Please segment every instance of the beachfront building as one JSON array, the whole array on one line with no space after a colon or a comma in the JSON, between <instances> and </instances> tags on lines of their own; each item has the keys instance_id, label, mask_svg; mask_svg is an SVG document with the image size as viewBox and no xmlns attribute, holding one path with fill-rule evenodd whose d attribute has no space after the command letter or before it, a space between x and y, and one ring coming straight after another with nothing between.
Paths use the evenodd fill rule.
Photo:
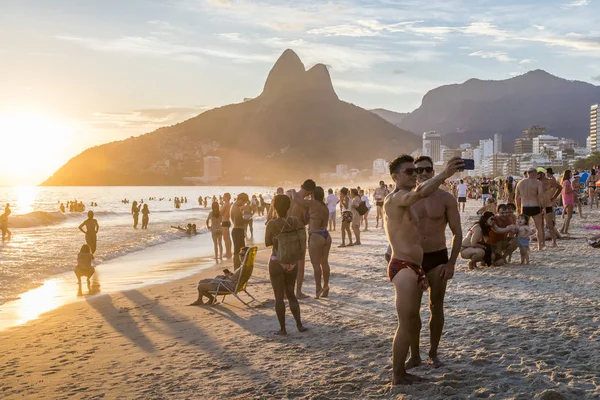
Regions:
<instances>
[{"instance_id":1,"label":"beachfront building","mask_svg":"<svg viewBox=\"0 0 600 400\"><path fill-rule=\"evenodd\" d=\"M520 168L522 172L518 175L522 175L523 171L527 171L530 167L536 168L538 167L547 168L551 167L555 172L559 172L563 170L569 164L562 160L552 159L545 157L533 156L535 157L525 157L521 159Z\"/></svg>"},{"instance_id":2,"label":"beachfront building","mask_svg":"<svg viewBox=\"0 0 600 400\"><path fill-rule=\"evenodd\" d=\"M532 139L528 138L516 138L514 144L514 153L519 155L532 153L533 151L533 144Z\"/></svg>"},{"instance_id":3,"label":"beachfront building","mask_svg":"<svg viewBox=\"0 0 600 400\"><path fill-rule=\"evenodd\" d=\"M555 154L555 158L558 160L567 161L571 160L575 158L575 150L572 148L560 148L562 149L556 151Z\"/></svg>"},{"instance_id":4,"label":"beachfront building","mask_svg":"<svg viewBox=\"0 0 600 400\"><path fill-rule=\"evenodd\" d=\"M222 177L222 158L215 156L208 156L203 158L204 164L204 172L203 176L205 181L213 181L218 179Z\"/></svg>"},{"instance_id":5,"label":"beachfront building","mask_svg":"<svg viewBox=\"0 0 600 400\"><path fill-rule=\"evenodd\" d=\"M503 139L501 134L495 133L494 136L493 140L494 152L497 153L502 153L503 149L502 145L502 141Z\"/></svg>"},{"instance_id":6,"label":"beachfront building","mask_svg":"<svg viewBox=\"0 0 600 400\"><path fill-rule=\"evenodd\" d=\"M441 135L434 131L423 133L422 146L422 155L431 157L434 163L441 161Z\"/></svg>"},{"instance_id":7,"label":"beachfront building","mask_svg":"<svg viewBox=\"0 0 600 400\"><path fill-rule=\"evenodd\" d=\"M590 154L592 151L592 137L590 136L589 135L586 139L586 148Z\"/></svg>"},{"instance_id":8,"label":"beachfront building","mask_svg":"<svg viewBox=\"0 0 600 400\"><path fill-rule=\"evenodd\" d=\"M511 176L521 176L521 168L520 164L521 156L519 155L511 154L507 161L503 164L502 169L502 176L506 177Z\"/></svg>"},{"instance_id":9,"label":"beachfront building","mask_svg":"<svg viewBox=\"0 0 600 400\"><path fill-rule=\"evenodd\" d=\"M460 149L449 149L447 148L443 150L442 155L442 161L444 165L450 160L455 157L461 157L462 153Z\"/></svg>"},{"instance_id":10,"label":"beachfront building","mask_svg":"<svg viewBox=\"0 0 600 400\"><path fill-rule=\"evenodd\" d=\"M558 146L559 142L559 138L549 135L541 135L532 139L533 154L541 154L550 150L553 148Z\"/></svg>"},{"instance_id":11,"label":"beachfront building","mask_svg":"<svg viewBox=\"0 0 600 400\"><path fill-rule=\"evenodd\" d=\"M545 127L537 126L532 126L523 130L523 138L533 139L534 138L540 136L546 135L547 133L546 129Z\"/></svg>"},{"instance_id":12,"label":"beachfront building","mask_svg":"<svg viewBox=\"0 0 600 400\"><path fill-rule=\"evenodd\" d=\"M488 167L488 171L486 171L486 176L496 177L503 175L503 168L505 164L510 160L512 154L504 153L494 153L490 158Z\"/></svg>"},{"instance_id":13,"label":"beachfront building","mask_svg":"<svg viewBox=\"0 0 600 400\"><path fill-rule=\"evenodd\" d=\"M373 161L373 167L372 172L373 176L383 175L387 173L388 171L388 164L385 159L377 159Z\"/></svg>"},{"instance_id":14,"label":"beachfront building","mask_svg":"<svg viewBox=\"0 0 600 400\"><path fill-rule=\"evenodd\" d=\"M336 175L339 177L343 177L347 175L349 171L348 165L344 164L339 164L341 165L336 165Z\"/></svg>"},{"instance_id":15,"label":"beachfront building","mask_svg":"<svg viewBox=\"0 0 600 400\"><path fill-rule=\"evenodd\" d=\"M600 104L596 104L591 106L590 113L590 140L591 144L590 149L592 153L598 151L598 131L600 108Z\"/></svg>"},{"instance_id":16,"label":"beachfront building","mask_svg":"<svg viewBox=\"0 0 600 400\"><path fill-rule=\"evenodd\" d=\"M465 150L473 148L471 147L473 146L469 143L464 143L459 146L459 147L461 150Z\"/></svg>"}]
</instances>

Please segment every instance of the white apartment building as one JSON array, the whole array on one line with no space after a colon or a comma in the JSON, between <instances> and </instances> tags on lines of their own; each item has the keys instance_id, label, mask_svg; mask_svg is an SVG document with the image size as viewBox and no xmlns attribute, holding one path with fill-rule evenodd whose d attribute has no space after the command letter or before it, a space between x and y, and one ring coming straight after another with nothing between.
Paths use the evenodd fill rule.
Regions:
<instances>
[{"instance_id":1,"label":"white apartment building","mask_svg":"<svg viewBox=\"0 0 600 400\"><path fill-rule=\"evenodd\" d=\"M222 160L220 157L212 156L204 157L204 180L209 181L218 179L222 177Z\"/></svg>"},{"instance_id":2,"label":"white apartment building","mask_svg":"<svg viewBox=\"0 0 600 400\"><path fill-rule=\"evenodd\" d=\"M483 140L480 140L480 144L479 146L482 150L482 156L484 160L487 159L493 155L494 151L494 140L492 139L487 139Z\"/></svg>"},{"instance_id":3,"label":"white apartment building","mask_svg":"<svg viewBox=\"0 0 600 400\"><path fill-rule=\"evenodd\" d=\"M385 159L377 159L373 161L373 172L372 172L374 176L379 175L386 174L388 171L388 164Z\"/></svg>"},{"instance_id":4,"label":"white apartment building","mask_svg":"<svg viewBox=\"0 0 600 400\"><path fill-rule=\"evenodd\" d=\"M423 149L422 153L423 155L431 157L434 163L441 161L441 135L433 131L423 133L422 148Z\"/></svg>"},{"instance_id":5,"label":"white apartment building","mask_svg":"<svg viewBox=\"0 0 600 400\"><path fill-rule=\"evenodd\" d=\"M533 154L541 154L545 148L549 148L558 146L559 142L559 138L549 135L541 135L536 137L532 139L533 145Z\"/></svg>"},{"instance_id":6,"label":"white apartment building","mask_svg":"<svg viewBox=\"0 0 600 400\"><path fill-rule=\"evenodd\" d=\"M592 150L592 137L590 136L589 135L586 139L586 148L591 154Z\"/></svg>"},{"instance_id":7,"label":"white apartment building","mask_svg":"<svg viewBox=\"0 0 600 400\"><path fill-rule=\"evenodd\" d=\"M481 165L483 158L483 153L481 148L480 147L476 147L478 148L473 149L472 154L473 152L473 156L472 158L474 159L475 167L477 168Z\"/></svg>"},{"instance_id":8,"label":"white apartment building","mask_svg":"<svg viewBox=\"0 0 600 400\"><path fill-rule=\"evenodd\" d=\"M493 140L494 144L494 150L492 150L496 153L502 153L503 150L502 143L503 138L501 134L495 133L494 136Z\"/></svg>"}]
</instances>

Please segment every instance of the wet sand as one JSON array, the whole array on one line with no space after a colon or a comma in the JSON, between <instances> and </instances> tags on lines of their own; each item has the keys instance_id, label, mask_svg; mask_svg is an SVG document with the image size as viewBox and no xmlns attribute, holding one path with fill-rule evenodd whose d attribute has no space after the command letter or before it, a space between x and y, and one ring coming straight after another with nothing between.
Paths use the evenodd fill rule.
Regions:
<instances>
[{"instance_id":1,"label":"wet sand","mask_svg":"<svg viewBox=\"0 0 600 400\"><path fill-rule=\"evenodd\" d=\"M600 398L600 273L600 251L585 244L584 237L589 234L580 225L599 225L600 212L587 210L588 219L582 221L574 217L571 238L559 242L559 248L531 254L531 266L512 265L468 272L463 260L448 288L445 331L440 347L440 356L446 365L436 370L425 363L411 371L428 378L430 382L404 387L392 394L389 383L391 378L391 341L396 325L392 286L385 274L385 238L381 229L363 234L361 246L339 249L339 231L335 232L331 260L332 272L330 298L301 300L302 319L310 331L298 333L287 309L288 337L272 336L278 328L266 266L269 251L259 252L253 280L248 290L264 304L261 308L248 308L230 296L224 305L213 307L187 307L196 298L195 285L200 278L219 274L218 268L172 282L91 298L56 309L38 319L0 333L0 392L4 398L115 398L180 399L198 397L206 399L293 398L307 399L372 398L425 399L456 399L479 398L518 399L542 398L595 399ZM423 295L421 355L425 360L429 346L427 295ZM305 293L313 294L312 269L308 261ZM472 216L462 224L467 229L474 220ZM467 207L472 211L480 204L471 201Z\"/></svg>"}]
</instances>

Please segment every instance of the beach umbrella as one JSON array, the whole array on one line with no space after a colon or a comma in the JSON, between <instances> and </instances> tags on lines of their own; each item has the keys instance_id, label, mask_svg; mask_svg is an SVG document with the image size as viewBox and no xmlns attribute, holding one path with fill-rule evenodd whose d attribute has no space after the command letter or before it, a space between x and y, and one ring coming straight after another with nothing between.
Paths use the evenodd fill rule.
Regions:
<instances>
[{"instance_id":1,"label":"beach umbrella","mask_svg":"<svg viewBox=\"0 0 600 400\"><path fill-rule=\"evenodd\" d=\"M580 179L580 183L585 183L587 180L589 176L589 173L587 172L585 172L581 174Z\"/></svg>"}]
</instances>

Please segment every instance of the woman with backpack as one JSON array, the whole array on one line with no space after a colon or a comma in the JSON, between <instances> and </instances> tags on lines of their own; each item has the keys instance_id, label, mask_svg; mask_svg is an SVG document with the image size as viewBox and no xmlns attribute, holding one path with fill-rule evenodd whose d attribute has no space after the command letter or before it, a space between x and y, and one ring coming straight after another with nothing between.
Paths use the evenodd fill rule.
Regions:
<instances>
[{"instance_id":1,"label":"woman with backpack","mask_svg":"<svg viewBox=\"0 0 600 400\"><path fill-rule=\"evenodd\" d=\"M309 193L302 189L296 194L294 200L301 205L308 208L309 218L309 230L308 247L310 259L313 266L316 288L316 294L315 298L328 297L329 289L330 266L328 260L332 239L327 228L329 216L329 209L324 200L324 189L318 185L313 192L313 200L304 198ZM323 278L323 286L321 286L321 278Z\"/></svg>"},{"instance_id":2,"label":"woman with backpack","mask_svg":"<svg viewBox=\"0 0 600 400\"><path fill-rule=\"evenodd\" d=\"M286 335L285 318L285 309L284 296L287 297L290 309L294 317L298 331L303 332L307 330L301 323L299 303L295 294L295 287L298 270L298 261L302 256L305 237L303 224L294 217L287 217L291 204L291 199L285 195L276 195L272 203L278 216L267 223L265 234L265 243L267 247L274 246L268 265L270 278L274 293L276 314L281 328L275 335Z\"/></svg>"}]
</instances>

